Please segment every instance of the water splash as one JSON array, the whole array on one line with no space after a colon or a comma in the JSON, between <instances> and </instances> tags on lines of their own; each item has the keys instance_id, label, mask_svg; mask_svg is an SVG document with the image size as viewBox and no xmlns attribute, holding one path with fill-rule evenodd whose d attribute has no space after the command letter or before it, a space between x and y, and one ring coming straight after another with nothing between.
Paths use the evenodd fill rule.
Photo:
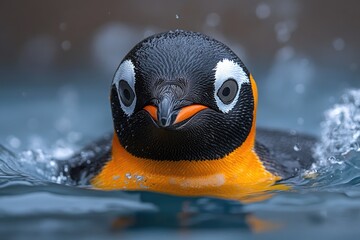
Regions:
<instances>
[{"instance_id":1,"label":"water splash","mask_svg":"<svg viewBox=\"0 0 360 240\"><path fill-rule=\"evenodd\" d=\"M341 164L355 154L359 157L360 151L360 90L349 90L343 95L340 103L336 104L330 109L325 112L325 120L321 125L322 129L321 140L315 147L315 155L319 160L317 163L318 166L325 166L336 163Z\"/></svg>"},{"instance_id":2,"label":"water splash","mask_svg":"<svg viewBox=\"0 0 360 240\"><path fill-rule=\"evenodd\" d=\"M11 181L19 181L26 182L32 185L37 185L52 182L60 184L70 184L70 181L67 175L68 167L61 163L66 159L71 158L77 148L75 142L68 142L63 139L59 139L52 147L46 147L46 145L40 144L40 148L36 148L32 150L27 150L15 153L0 144L0 185L7 184Z\"/></svg>"},{"instance_id":3,"label":"water splash","mask_svg":"<svg viewBox=\"0 0 360 240\"><path fill-rule=\"evenodd\" d=\"M59 182L59 171L57 163L52 159L52 157L41 150L28 150L17 154L10 151L1 145L0 146L0 186L5 185L12 183L25 182L31 185L37 185L52 181L55 182Z\"/></svg>"},{"instance_id":4,"label":"water splash","mask_svg":"<svg viewBox=\"0 0 360 240\"><path fill-rule=\"evenodd\" d=\"M349 90L341 97L341 101L325 112L325 119L321 125L321 136L320 140L314 147L314 156L317 161L311 166L310 170L305 171L301 176L295 178L290 181L299 191L329 191L342 192L351 189L357 189L360 185L360 94L360 89L358 90Z\"/></svg>"}]
</instances>

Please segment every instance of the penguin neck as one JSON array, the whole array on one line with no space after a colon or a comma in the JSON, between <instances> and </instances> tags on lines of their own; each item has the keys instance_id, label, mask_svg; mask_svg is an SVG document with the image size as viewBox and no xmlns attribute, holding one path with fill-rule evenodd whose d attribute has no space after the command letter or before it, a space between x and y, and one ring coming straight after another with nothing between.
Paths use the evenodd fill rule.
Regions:
<instances>
[{"instance_id":1,"label":"penguin neck","mask_svg":"<svg viewBox=\"0 0 360 240\"><path fill-rule=\"evenodd\" d=\"M256 154L249 146L253 146L253 141L248 141L223 158L215 160L202 160L196 161L184 160L176 161L154 160L138 158L130 154L120 143L115 133L114 136L112 154L112 159L104 166L102 170L91 182L94 187L105 190L123 189L130 190L148 190L177 195L188 196L211 196L242 200L247 198L255 194L271 190L285 190L288 188L283 185L274 185L280 178L272 174L266 170Z\"/></svg>"},{"instance_id":2,"label":"penguin neck","mask_svg":"<svg viewBox=\"0 0 360 240\"><path fill-rule=\"evenodd\" d=\"M136 157L127 151L120 143L116 134L114 134L112 152L112 165L116 165L116 168L121 168L123 173L125 171L141 174L149 175L185 177L198 177L217 174L224 171L228 174L231 172L244 174L244 181L247 174L252 175L256 172L267 177L268 176L267 172L260 161L253 149L254 141L255 131L251 131L251 136L238 148L224 157L219 159L209 160L155 160ZM250 183L252 179L248 179Z\"/></svg>"}]
</instances>

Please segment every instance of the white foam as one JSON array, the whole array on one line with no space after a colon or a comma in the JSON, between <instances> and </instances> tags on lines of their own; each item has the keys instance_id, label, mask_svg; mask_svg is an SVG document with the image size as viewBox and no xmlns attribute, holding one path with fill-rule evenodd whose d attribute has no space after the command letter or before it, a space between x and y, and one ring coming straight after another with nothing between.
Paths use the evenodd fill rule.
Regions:
<instances>
[{"instance_id":1,"label":"white foam","mask_svg":"<svg viewBox=\"0 0 360 240\"><path fill-rule=\"evenodd\" d=\"M316 166L322 166L337 163L342 163L343 159L351 152L360 152L360 89L355 90L348 90L342 97L342 101L336 104L330 109L325 112L325 120L321 125L322 129L321 140L316 146L315 154L319 161Z\"/></svg>"}]
</instances>

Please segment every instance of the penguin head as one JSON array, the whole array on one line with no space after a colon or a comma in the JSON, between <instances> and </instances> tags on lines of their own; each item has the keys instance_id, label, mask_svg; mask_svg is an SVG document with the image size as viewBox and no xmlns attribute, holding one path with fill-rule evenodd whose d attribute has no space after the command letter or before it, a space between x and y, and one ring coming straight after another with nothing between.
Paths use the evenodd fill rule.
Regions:
<instances>
[{"instance_id":1,"label":"penguin head","mask_svg":"<svg viewBox=\"0 0 360 240\"><path fill-rule=\"evenodd\" d=\"M214 160L222 158L244 144L255 127L255 119L257 95L255 83L247 69L237 55L224 44L200 33L177 30L163 33L149 37L136 45L125 57L118 67L113 79L111 91L111 104L115 133L122 147L136 157L154 160Z\"/></svg>"}]
</instances>

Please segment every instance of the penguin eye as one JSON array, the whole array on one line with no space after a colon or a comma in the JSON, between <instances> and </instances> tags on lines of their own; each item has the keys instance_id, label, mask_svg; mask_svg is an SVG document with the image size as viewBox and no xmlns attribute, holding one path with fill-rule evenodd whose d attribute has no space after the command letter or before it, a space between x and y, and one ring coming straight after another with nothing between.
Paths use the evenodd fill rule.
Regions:
<instances>
[{"instance_id":1,"label":"penguin eye","mask_svg":"<svg viewBox=\"0 0 360 240\"><path fill-rule=\"evenodd\" d=\"M123 104L127 107L131 106L131 105L135 98L135 94L134 92L128 83L124 80L120 80L119 85L119 89L118 91L120 95L120 98Z\"/></svg>"},{"instance_id":2,"label":"penguin eye","mask_svg":"<svg viewBox=\"0 0 360 240\"><path fill-rule=\"evenodd\" d=\"M217 93L217 95L221 101L225 104L229 104L233 101L236 96L238 90L238 86L236 81L235 80L230 78L224 82L220 88Z\"/></svg>"},{"instance_id":3,"label":"penguin eye","mask_svg":"<svg viewBox=\"0 0 360 240\"><path fill-rule=\"evenodd\" d=\"M214 95L216 103L219 109L224 113L228 113L235 106L237 102L239 97L242 84L246 83L250 84L249 78L241 66L232 60L226 59L222 59L224 60L219 61L214 69L215 70Z\"/></svg>"},{"instance_id":4,"label":"penguin eye","mask_svg":"<svg viewBox=\"0 0 360 240\"><path fill-rule=\"evenodd\" d=\"M131 61L132 60L127 60L120 64L120 65L114 77L113 82L117 90L118 96L120 99L120 104L122 109L126 115L130 116L134 111L136 103L135 82L135 67Z\"/></svg>"}]
</instances>

